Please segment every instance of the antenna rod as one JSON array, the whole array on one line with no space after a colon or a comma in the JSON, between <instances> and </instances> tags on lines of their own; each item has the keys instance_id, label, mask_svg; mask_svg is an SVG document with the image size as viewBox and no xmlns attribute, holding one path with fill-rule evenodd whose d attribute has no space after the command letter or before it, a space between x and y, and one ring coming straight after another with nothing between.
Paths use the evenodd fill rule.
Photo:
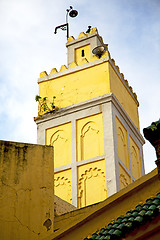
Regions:
<instances>
[{"instance_id":1,"label":"antenna rod","mask_svg":"<svg viewBox=\"0 0 160 240\"><path fill-rule=\"evenodd\" d=\"M69 13L70 17L74 17L73 18L77 16L78 14L78 13L75 9L74 11L72 6L70 6L70 9L65 10L67 11L66 16L66 23L58 26L55 28L54 34L58 33L57 32L57 29L61 28L59 29L64 30L68 31L67 32L67 40L69 37L69 26L68 19L68 15Z\"/></svg>"}]
</instances>

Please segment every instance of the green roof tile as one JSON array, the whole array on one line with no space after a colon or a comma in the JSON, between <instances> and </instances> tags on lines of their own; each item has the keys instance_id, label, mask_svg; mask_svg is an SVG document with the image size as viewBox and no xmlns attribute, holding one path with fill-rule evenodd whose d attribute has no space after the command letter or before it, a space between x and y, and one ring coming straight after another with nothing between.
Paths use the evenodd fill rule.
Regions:
<instances>
[{"instance_id":1,"label":"green roof tile","mask_svg":"<svg viewBox=\"0 0 160 240\"><path fill-rule=\"evenodd\" d=\"M136 206L134 210L130 210L124 215L119 216L116 220L111 221L108 225L108 226L102 228L98 231L96 231L90 238L86 238L83 240L94 240L92 239L99 240L119 240L123 237L124 237L126 233L128 233L132 231L137 227L153 219L159 214L160 214L160 193L159 193L154 197L148 198L144 204L141 203Z\"/></svg>"}]
</instances>

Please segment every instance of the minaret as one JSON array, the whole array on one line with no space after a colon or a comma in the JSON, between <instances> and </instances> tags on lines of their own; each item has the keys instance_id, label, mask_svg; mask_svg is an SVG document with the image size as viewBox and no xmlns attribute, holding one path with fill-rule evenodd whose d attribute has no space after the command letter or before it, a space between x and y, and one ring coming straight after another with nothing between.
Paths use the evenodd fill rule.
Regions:
<instances>
[{"instance_id":1,"label":"minaret","mask_svg":"<svg viewBox=\"0 0 160 240\"><path fill-rule=\"evenodd\" d=\"M34 119L37 125L37 140L38 144L51 145L54 147L55 185L55 194L77 207L83 207L103 200L123 188L143 175L144 171L143 153L142 148L144 140L139 130L138 101L136 95L122 73L120 73L119 67L115 65L115 61L111 58L107 45L103 43L103 39L98 33L97 29L93 28L87 33L81 33L77 39L73 37L69 37L66 44L67 52L68 66L62 65L59 72L54 67L49 75L45 72L42 72L38 80L39 88L39 116ZM91 51L99 46L103 48L100 54L96 51Z\"/></svg>"}]
</instances>

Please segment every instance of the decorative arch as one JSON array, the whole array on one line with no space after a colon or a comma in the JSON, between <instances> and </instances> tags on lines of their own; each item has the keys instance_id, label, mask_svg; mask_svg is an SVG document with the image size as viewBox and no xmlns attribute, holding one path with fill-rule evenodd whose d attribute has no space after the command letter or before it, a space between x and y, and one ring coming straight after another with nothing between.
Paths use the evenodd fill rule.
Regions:
<instances>
[{"instance_id":1,"label":"decorative arch","mask_svg":"<svg viewBox=\"0 0 160 240\"><path fill-rule=\"evenodd\" d=\"M129 185L129 184L127 180L127 179L124 174L121 173L120 176L120 182L122 186L121 188L123 188Z\"/></svg>"},{"instance_id":2,"label":"decorative arch","mask_svg":"<svg viewBox=\"0 0 160 240\"><path fill-rule=\"evenodd\" d=\"M65 134L65 131L63 130L58 130L51 136L50 141L50 145L53 146L54 146L54 159L55 167L61 166L67 164L67 160L69 157L69 153L68 140ZM62 150L63 148L63 152Z\"/></svg>"},{"instance_id":3,"label":"decorative arch","mask_svg":"<svg viewBox=\"0 0 160 240\"><path fill-rule=\"evenodd\" d=\"M132 144L131 151L131 157L132 171L133 176L137 179L141 176L140 171L141 171L140 162L140 160L136 149Z\"/></svg>"},{"instance_id":4,"label":"decorative arch","mask_svg":"<svg viewBox=\"0 0 160 240\"><path fill-rule=\"evenodd\" d=\"M118 154L120 159L127 168L130 169L128 155L128 147L127 140L124 133L122 128L120 127L118 127L118 131L117 135L118 141Z\"/></svg>"},{"instance_id":5,"label":"decorative arch","mask_svg":"<svg viewBox=\"0 0 160 240\"><path fill-rule=\"evenodd\" d=\"M90 168L87 170L82 174L81 175L78 182L78 207L80 208L106 199L107 195L106 184L106 180L104 172L99 168L95 167L96 168Z\"/></svg>"},{"instance_id":6,"label":"decorative arch","mask_svg":"<svg viewBox=\"0 0 160 240\"><path fill-rule=\"evenodd\" d=\"M92 121L89 121L83 126L81 130L80 141L81 160L87 159L100 155L100 140L99 131L98 127L96 123Z\"/></svg>"},{"instance_id":7,"label":"decorative arch","mask_svg":"<svg viewBox=\"0 0 160 240\"><path fill-rule=\"evenodd\" d=\"M54 143L59 139L63 139L64 142L68 141L67 140L66 136L65 138L65 134L64 130L58 130L51 136L50 141L50 145L54 146Z\"/></svg>"},{"instance_id":8,"label":"decorative arch","mask_svg":"<svg viewBox=\"0 0 160 240\"><path fill-rule=\"evenodd\" d=\"M72 204L72 185L70 179L67 177L61 176L56 177L54 179L55 195L56 195L66 201Z\"/></svg>"}]
</instances>

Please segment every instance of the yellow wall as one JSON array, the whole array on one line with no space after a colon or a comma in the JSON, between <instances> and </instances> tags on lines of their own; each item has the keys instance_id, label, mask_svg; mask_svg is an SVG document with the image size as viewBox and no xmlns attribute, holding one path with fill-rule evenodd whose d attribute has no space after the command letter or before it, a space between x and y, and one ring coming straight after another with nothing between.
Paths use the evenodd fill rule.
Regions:
<instances>
[{"instance_id":1,"label":"yellow wall","mask_svg":"<svg viewBox=\"0 0 160 240\"><path fill-rule=\"evenodd\" d=\"M103 129L103 125L102 112L101 114L97 114L92 116L77 120L77 161L85 160L90 158L98 156L104 154L104 144Z\"/></svg>"},{"instance_id":2,"label":"yellow wall","mask_svg":"<svg viewBox=\"0 0 160 240\"><path fill-rule=\"evenodd\" d=\"M52 80L41 82L39 84L39 95L42 97L48 97L48 102L53 100L52 99L54 95L56 97L55 101L55 105L60 108L64 107L80 102L99 96L110 92L110 87L108 75L108 65L107 63L103 63L98 65L72 73L65 75L62 76Z\"/></svg>"},{"instance_id":3,"label":"yellow wall","mask_svg":"<svg viewBox=\"0 0 160 240\"><path fill-rule=\"evenodd\" d=\"M72 162L72 144L71 140L72 136L71 133L71 123L65 123L67 124L60 125L46 130L46 144L54 147L54 166L55 168L61 166L66 165Z\"/></svg>"},{"instance_id":4,"label":"yellow wall","mask_svg":"<svg viewBox=\"0 0 160 240\"><path fill-rule=\"evenodd\" d=\"M54 179L53 177L54 173L53 162L53 147L45 146L0 141L0 240L16 240L20 239L27 240L37 240L49 235L53 232L54 222L54 200L53 183Z\"/></svg>"},{"instance_id":5,"label":"yellow wall","mask_svg":"<svg viewBox=\"0 0 160 240\"><path fill-rule=\"evenodd\" d=\"M80 208L85 206L90 205L103 200L107 198L106 180L105 167L105 161L103 160L88 164L78 167L78 207Z\"/></svg>"},{"instance_id":6,"label":"yellow wall","mask_svg":"<svg viewBox=\"0 0 160 240\"><path fill-rule=\"evenodd\" d=\"M83 65L81 70L64 75L56 78L52 80L52 79L43 82L39 82L39 94L42 98L47 96L48 103L52 102L53 96L56 97L55 101L55 105L59 108L65 107L83 101L112 92L117 98L137 128L139 129L139 123L138 106L136 101L122 81L113 68L109 62L103 62L98 65L94 65L91 67L83 69ZM80 59L80 55L83 48L78 48L76 54L79 65L85 64L81 61L85 59L85 57ZM87 56L89 51L88 48L89 48L87 44L86 48Z\"/></svg>"},{"instance_id":7,"label":"yellow wall","mask_svg":"<svg viewBox=\"0 0 160 240\"><path fill-rule=\"evenodd\" d=\"M78 174L78 178L73 180L78 182L78 207L86 206L93 203L106 199L106 191L105 168L105 164L104 159L100 161L79 166L77 170ZM88 117L77 120L76 129L75 129L77 137L77 161L85 160L105 154L104 153L104 145L103 128L103 124L102 113L94 115ZM72 163L72 139L71 122L70 122L46 130L46 144L54 146L54 163L55 167L59 167L67 165ZM55 173L54 179L55 193L57 196L70 203L72 203L72 169L67 169L62 171ZM102 188L98 187L102 185Z\"/></svg>"},{"instance_id":8,"label":"yellow wall","mask_svg":"<svg viewBox=\"0 0 160 240\"><path fill-rule=\"evenodd\" d=\"M91 59L91 53L90 44L88 44L88 45L80 47L80 48L75 49L75 60L78 65L84 64L83 63L83 61L82 61L85 57L89 63Z\"/></svg>"},{"instance_id":9,"label":"yellow wall","mask_svg":"<svg viewBox=\"0 0 160 240\"><path fill-rule=\"evenodd\" d=\"M119 101L122 106L129 116L137 128L139 129L139 121L138 108L137 104L127 89L124 85L115 71L111 65L110 63L109 65L109 75L111 90Z\"/></svg>"}]
</instances>

